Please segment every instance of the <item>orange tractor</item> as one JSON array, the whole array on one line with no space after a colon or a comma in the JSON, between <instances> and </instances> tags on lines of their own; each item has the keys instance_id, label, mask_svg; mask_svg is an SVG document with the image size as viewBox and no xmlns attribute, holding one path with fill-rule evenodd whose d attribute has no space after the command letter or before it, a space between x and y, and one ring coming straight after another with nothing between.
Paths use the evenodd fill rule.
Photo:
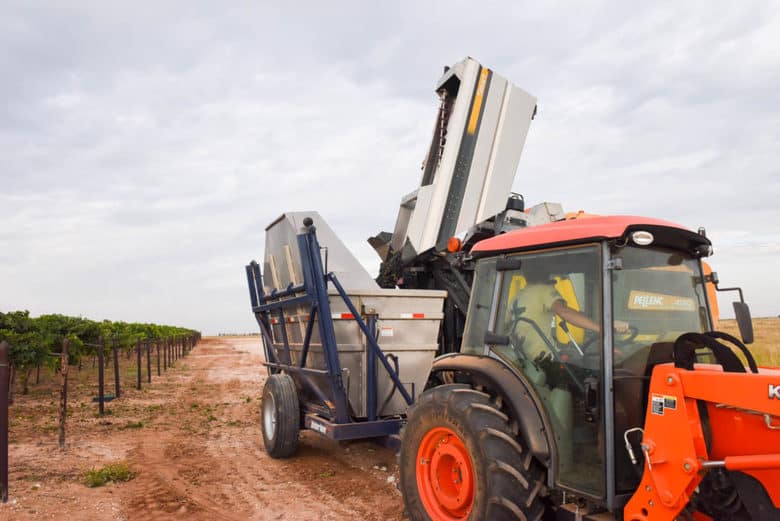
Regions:
<instances>
[{"instance_id":1,"label":"orange tractor","mask_svg":"<svg viewBox=\"0 0 780 521\"><path fill-rule=\"evenodd\" d=\"M635 217L596 217L557 222L512 232L478 242L470 251L476 268L461 350L435 359L427 388L408 412L400 454L401 484L408 512L413 520L620 519L639 521L687 519L760 520L780 519L780 369L759 367L740 340L713 330L711 308L717 275L706 274L701 259L712 251L708 238L665 221ZM745 341L753 335L747 308L739 301L735 307Z\"/></svg>"},{"instance_id":2,"label":"orange tractor","mask_svg":"<svg viewBox=\"0 0 780 521\"><path fill-rule=\"evenodd\" d=\"M536 99L469 57L445 70L435 89L441 101L419 188L402 199L393 233L382 232L369 240L383 261L375 281L316 212L286 213L267 227L264 267L254 261L246 267L253 310L261 330L269 376L263 392L262 425L265 449L273 457L293 456L301 427L338 440L400 435L400 484L408 515L415 521L589 520L672 521L677 519L755 521L780 520L780 368L759 367L747 347L753 336L749 311L741 296L734 306L742 340L716 331L718 279L703 261L713 250L703 230L694 232L673 223L647 218L567 215L553 202L526 208L522 197L509 194L528 128L536 113Z\"/></svg>"}]
</instances>

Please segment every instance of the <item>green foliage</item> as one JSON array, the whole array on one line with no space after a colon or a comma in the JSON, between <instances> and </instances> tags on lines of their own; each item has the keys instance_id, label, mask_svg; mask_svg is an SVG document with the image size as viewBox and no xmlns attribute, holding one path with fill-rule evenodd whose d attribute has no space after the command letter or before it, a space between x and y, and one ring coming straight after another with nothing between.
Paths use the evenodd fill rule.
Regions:
<instances>
[{"instance_id":1,"label":"green foliage","mask_svg":"<svg viewBox=\"0 0 780 521\"><path fill-rule=\"evenodd\" d=\"M196 330L164 325L105 321L99 322L82 317L73 317L56 314L42 315L36 318L30 317L29 311L0 312L0 341L5 340L10 344L11 364L19 373L25 383L30 370L37 366L55 367L60 363L57 354L61 353L64 340L68 340L69 363L73 365L78 364L82 357L95 355L102 336L108 351L114 342L123 349L131 349L137 342L145 340L162 340L179 339L199 334Z\"/></svg>"},{"instance_id":2,"label":"green foliage","mask_svg":"<svg viewBox=\"0 0 780 521\"><path fill-rule=\"evenodd\" d=\"M37 365L42 364L46 361L48 350L45 344L44 336L36 319L31 318L28 311L15 311L5 314L0 312L0 341L6 340L10 347L10 356L12 364L24 372Z\"/></svg>"},{"instance_id":3,"label":"green foliage","mask_svg":"<svg viewBox=\"0 0 780 521\"><path fill-rule=\"evenodd\" d=\"M110 483L124 482L129 481L135 477L135 473L131 471L127 463L122 462L107 465L98 469L93 468L84 473L84 484L89 487L98 487Z\"/></svg>"}]
</instances>

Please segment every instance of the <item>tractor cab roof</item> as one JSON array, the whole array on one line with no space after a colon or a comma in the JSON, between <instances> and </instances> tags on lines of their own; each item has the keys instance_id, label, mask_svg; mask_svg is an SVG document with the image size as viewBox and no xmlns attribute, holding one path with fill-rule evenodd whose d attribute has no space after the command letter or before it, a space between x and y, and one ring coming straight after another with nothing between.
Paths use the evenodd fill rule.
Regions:
<instances>
[{"instance_id":1,"label":"tractor cab roof","mask_svg":"<svg viewBox=\"0 0 780 521\"><path fill-rule=\"evenodd\" d=\"M635 231L646 231L653 234L653 246L663 247L686 251L696 256L708 256L711 252L711 242L706 237L675 223L658 219L634 216L589 216L519 229L478 242L471 250L472 254L479 257L508 252L534 250L551 247L622 238Z\"/></svg>"}]
</instances>

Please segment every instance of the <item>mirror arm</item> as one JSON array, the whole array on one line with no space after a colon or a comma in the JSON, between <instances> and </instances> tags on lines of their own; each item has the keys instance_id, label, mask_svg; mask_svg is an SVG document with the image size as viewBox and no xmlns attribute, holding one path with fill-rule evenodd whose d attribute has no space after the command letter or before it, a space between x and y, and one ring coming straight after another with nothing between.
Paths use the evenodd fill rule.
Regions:
<instances>
[{"instance_id":1,"label":"mirror arm","mask_svg":"<svg viewBox=\"0 0 780 521\"><path fill-rule=\"evenodd\" d=\"M717 292L722 292L737 291L739 294L740 302L744 303L743 292L741 287L720 288L716 283L715 287Z\"/></svg>"}]
</instances>

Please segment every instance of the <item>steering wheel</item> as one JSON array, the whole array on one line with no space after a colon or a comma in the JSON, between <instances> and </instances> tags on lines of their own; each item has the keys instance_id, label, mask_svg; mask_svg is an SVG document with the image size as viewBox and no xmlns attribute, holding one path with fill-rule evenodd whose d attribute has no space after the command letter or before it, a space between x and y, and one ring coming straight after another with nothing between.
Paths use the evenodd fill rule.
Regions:
<instances>
[{"instance_id":1,"label":"steering wheel","mask_svg":"<svg viewBox=\"0 0 780 521\"><path fill-rule=\"evenodd\" d=\"M616 347L622 347L632 342L637 337L639 332L637 327L630 325L629 324L627 332L620 333L616 332L613 336L613 342Z\"/></svg>"},{"instance_id":2,"label":"steering wheel","mask_svg":"<svg viewBox=\"0 0 780 521\"><path fill-rule=\"evenodd\" d=\"M628 331L624 333L615 332L613 335L613 346L617 348L624 347L633 342L640 332L636 326L629 325ZM587 354L593 343L601 338L601 335L591 330L586 330L586 334L590 333L583 343L580 344L580 348Z\"/></svg>"},{"instance_id":3,"label":"steering wheel","mask_svg":"<svg viewBox=\"0 0 780 521\"><path fill-rule=\"evenodd\" d=\"M511 330L514 330L518 322L524 322L530 325L549 350L553 358L565 371L572 380L575 385L582 391L584 391L585 387L583 383L576 376L569 366L561 359L561 354L550 339L546 336L543 331L535 321L531 319L523 317L516 317Z\"/></svg>"},{"instance_id":4,"label":"steering wheel","mask_svg":"<svg viewBox=\"0 0 780 521\"><path fill-rule=\"evenodd\" d=\"M585 332L586 337L580 345L580 347L587 355L591 348L593 343L601 338L601 334L591 330L586 329Z\"/></svg>"}]
</instances>

